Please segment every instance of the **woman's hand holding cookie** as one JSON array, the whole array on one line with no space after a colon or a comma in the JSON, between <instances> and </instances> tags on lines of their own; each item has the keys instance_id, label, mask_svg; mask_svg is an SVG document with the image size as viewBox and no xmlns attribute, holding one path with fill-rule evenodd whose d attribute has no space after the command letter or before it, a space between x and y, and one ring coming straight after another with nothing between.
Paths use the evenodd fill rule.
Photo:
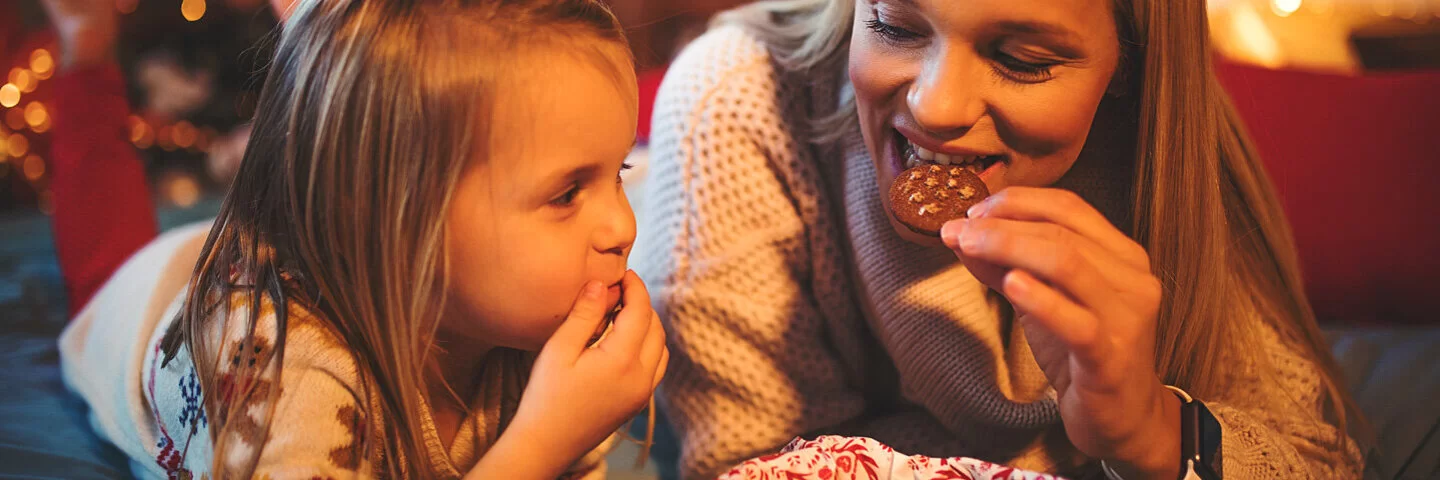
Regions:
<instances>
[{"instance_id":1,"label":"woman's hand holding cookie","mask_svg":"<svg viewBox=\"0 0 1440 480\"><path fill-rule=\"evenodd\" d=\"M1009 187L971 208L968 219L953 220L942 227L941 238L980 281L1005 295L1011 302L1039 365L1055 389L1066 432L1073 444L1088 456L1104 459L1128 478L1176 478L1179 466L1179 400L1165 388L1154 372L1154 346L1162 289L1160 281L1151 273L1148 255L1144 248L1111 225L1098 211L1070 191L1049 188Z\"/></svg>"}]
</instances>

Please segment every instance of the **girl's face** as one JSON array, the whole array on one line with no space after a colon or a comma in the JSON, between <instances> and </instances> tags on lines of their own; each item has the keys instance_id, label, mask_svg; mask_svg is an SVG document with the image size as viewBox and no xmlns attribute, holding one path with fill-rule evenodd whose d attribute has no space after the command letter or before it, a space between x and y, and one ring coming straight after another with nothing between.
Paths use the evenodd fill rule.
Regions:
<instances>
[{"instance_id":1,"label":"girl's face","mask_svg":"<svg viewBox=\"0 0 1440 480\"><path fill-rule=\"evenodd\" d=\"M886 210L899 235L918 243L939 243L912 233L895 221L887 193L895 177L915 163L974 164L992 194L1010 185L1050 186L1076 162L1119 60L1119 44L1110 0L858 0L849 59L849 77L854 87L863 137L875 167Z\"/></svg>"},{"instance_id":2,"label":"girl's face","mask_svg":"<svg viewBox=\"0 0 1440 480\"><path fill-rule=\"evenodd\" d=\"M541 52L544 67L510 74L496 98L488 153L467 169L457 186L448 219L448 247L450 254L450 304L440 330L472 343L537 351L562 322L585 283L594 279L610 287L609 301L612 308L620 298L618 285L627 268L627 258L636 234L635 218L619 181L622 164L635 142L637 119L636 85L626 51L616 47L605 50L615 66L613 70L573 54Z\"/></svg>"}]
</instances>

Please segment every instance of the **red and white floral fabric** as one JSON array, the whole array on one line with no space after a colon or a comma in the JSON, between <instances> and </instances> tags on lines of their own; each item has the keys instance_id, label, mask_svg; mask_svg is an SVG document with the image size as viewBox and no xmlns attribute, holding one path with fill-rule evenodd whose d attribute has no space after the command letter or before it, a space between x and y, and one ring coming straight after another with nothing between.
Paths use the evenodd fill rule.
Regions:
<instances>
[{"instance_id":1,"label":"red and white floral fabric","mask_svg":"<svg viewBox=\"0 0 1440 480\"><path fill-rule=\"evenodd\" d=\"M1050 474L1023 470L968 457L935 458L900 453L874 439L863 437L821 436L813 440L795 439L778 453L755 458L738 465L719 477L720 480L949 480L1061 480Z\"/></svg>"}]
</instances>

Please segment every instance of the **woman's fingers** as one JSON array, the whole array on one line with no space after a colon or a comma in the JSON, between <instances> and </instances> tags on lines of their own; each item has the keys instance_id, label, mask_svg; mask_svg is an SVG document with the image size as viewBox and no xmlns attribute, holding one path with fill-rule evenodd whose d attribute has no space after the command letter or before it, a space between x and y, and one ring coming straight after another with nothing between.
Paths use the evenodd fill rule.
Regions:
<instances>
[{"instance_id":1,"label":"woman's fingers","mask_svg":"<svg viewBox=\"0 0 1440 480\"><path fill-rule=\"evenodd\" d=\"M1150 268L1148 255L1143 247L1116 228L1092 206L1072 192L1055 188L1009 187L991 196L970 210L970 218L1002 218L1024 221L1053 223L1073 231L1078 236L1092 240L1097 246L1136 269L1149 272Z\"/></svg>"},{"instance_id":2,"label":"woman's fingers","mask_svg":"<svg viewBox=\"0 0 1440 480\"><path fill-rule=\"evenodd\" d=\"M1068 350L1082 358L1095 359L1100 348L1100 321L1091 311L1076 303L1069 297L1022 270L1015 269L1006 274L1002 283L1002 291L1018 311L1023 312L1022 318L1026 323L1026 328L1040 328L1065 344Z\"/></svg>"}]
</instances>

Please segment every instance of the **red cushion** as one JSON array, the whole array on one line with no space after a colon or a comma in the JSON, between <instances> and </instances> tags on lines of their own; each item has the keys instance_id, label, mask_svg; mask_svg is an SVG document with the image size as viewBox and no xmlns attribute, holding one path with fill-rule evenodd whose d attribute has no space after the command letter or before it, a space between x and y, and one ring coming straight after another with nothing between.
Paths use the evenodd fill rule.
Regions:
<instances>
[{"instance_id":1,"label":"red cushion","mask_svg":"<svg viewBox=\"0 0 1440 480\"><path fill-rule=\"evenodd\" d=\"M1440 179L1440 71L1432 71L1345 76L1274 70L1217 62L1218 74L1244 120L1276 186L1294 231L1310 298L1322 322L1357 324L1390 323L1440 323L1440 313L1440 185L1430 185Z\"/></svg>"}]
</instances>

